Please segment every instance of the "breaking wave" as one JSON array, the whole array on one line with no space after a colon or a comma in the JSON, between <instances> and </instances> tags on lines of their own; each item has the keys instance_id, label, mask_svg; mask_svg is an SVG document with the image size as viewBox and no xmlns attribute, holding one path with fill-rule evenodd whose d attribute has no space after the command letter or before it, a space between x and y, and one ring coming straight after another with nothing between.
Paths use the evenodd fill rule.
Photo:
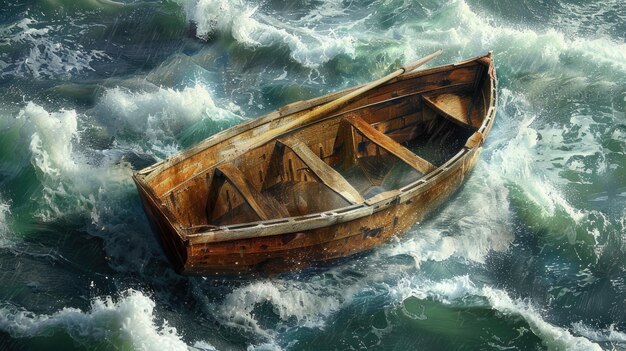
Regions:
<instances>
[{"instance_id":1,"label":"breaking wave","mask_svg":"<svg viewBox=\"0 0 626 351\"><path fill-rule=\"evenodd\" d=\"M5 248L3 247L11 246L12 241L10 237L9 221L11 214L10 207L9 203L3 201L2 197L0 197L0 248Z\"/></svg>"},{"instance_id":2,"label":"breaking wave","mask_svg":"<svg viewBox=\"0 0 626 351\"><path fill-rule=\"evenodd\" d=\"M80 344L88 348L105 343L117 349L152 350L162 349L167 350L189 350L176 328L169 326L167 319L159 322L155 314L155 302L141 292L134 290L126 290L117 300L109 296L92 299L89 312L67 307L55 313L39 315L13 306L7 305L0 307L0 328L17 338L48 337L58 333L65 333ZM204 343L206 351L210 349L208 344Z\"/></svg>"},{"instance_id":3,"label":"breaking wave","mask_svg":"<svg viewBox=\"0 0 626 351\"><path fill-rule=\"evenodd\" d=\"M488 286L479 287L467 276L459 276L440 281L413 281L401 280L397 287L393 292L399 301L403 301L410 297L421 299L431 298L446 304L465 304L464 299L471 297L480 297L485 299L487 304L482 307L495 309L506 317L521 317L527 322L533 333L541 339L544 345L550 350L603 350L600 346L583 336L575 336L571 330L551 324L544 319L539 311L529 301L511 298L507 292Z\"/></svg>"},{"instance_id":4,"label":"breaking wave","mask_svg":"<svg viewBox=\"0 0 626 351\"><path fill-rule=\"evenodd\" d=\"M144 158L158 159L180 150L181 146L187 146L196 139L202 139L241 120L233 111L238 111L236 106L229 106L230 110L217 107L208 91L200 85L179 90L159 89L153 92L134 93L117 88L107 90L99 100L95 108L80 114L73 110L64 110L49 113L44 107L31 102L18 112L15 121L4 123L20 130L20 144L28 145L28 151L20 150L30 161L37 171L43 187L43 206L38 216L47 221L73 213L91 213L95 223L99 219L98 207L111 208L100 204L117 202L132 190L131 176L134 168L129 162L137 158L137 154Z\"/></svg>"},{"instance_id":5,"label":"breaking wave","mask_svg":"<svg viewBox=\"0 0 626 351\"><path fill-rule=\"evenodd\" d=\"M30 102L16 114L16 118L3 120L1 125L12 135L18 135L13 163L33 167L40 187L31 187L27 208L32 210L27 215L44 222L53 222L61 220L84 221L84 230L105 240L106 249L111 258L110 264L120 271L141 271L145 263L154 256L158 247L154 240L144 240L149 228L143 220L140 204L133 195L132 172L235 123L241 120L234 104L225 109L216 106L207 88L198 85L180 90L158 88L152 92L135 93L116 88L106 90L93 109L79 113L75 110L47 111L43 106ZM2 237L10 237L4 223L10 212L4 204L0 209Z\"/></svg>"},{"instance_id":6,"label":"breaking wave","mask_svg":"<svg viewBox=\"0 0 626 351\"><path fill-rule=\"evenodd\" d=\"M228 295L219 308L219 313L227 322L226 324L246 329L265 336L271 338L272 334L254 312L263 304L269 304L271 308L271 313L275 313L280 321L287 326L297 325L301 327L319 327L323 326L325 319L335 312L339 310L349 296L337 296L326 288L316 284L302 284L286 281L265 281L255 283L236 289Z\"/></svg>"},{"instance_id":7,"label":"breaking wave","mask_svg":"<svg viewBox=\"0 0 626 351\"><path fill-rule=\"evenodd\" d=\"M43 186L42 196L44 206L40 206L37 216L46 221L52 220L74 213L92 213L92 218L96 218L95 209L97 203L103 201L101 197L119 187L128 187L132 171L127 163L119 163L114 160L99 160L99 165L94 165L94 160L90 160L87 155L75 149L80 139L78 131L79 117L75 110L54 112L50 113L42 107L31 102L18 113L17 120L21 127L21 138L29 144L30 160L37 171Z\"/></svg>"},{"instance_id":8,"label":"breaking wave","mask_svg":"<svg viewBox=\"0 0 626 351\"><path fill-rule=\"evenodd\" d=\"M325 329L337 313L359 300L359 296L391 296L391 300L386 303L393 305L400 304L407 299L434 300L450 306L478 305L482 308L495 310L504 318L516 319L521 318L527 323L532 333L541 339L544 346L551 350L603 350L597 343L622 343L624 334L611 328L605 331L592 329L581 323L575 323L571 328L561 327L546 321L541 310L537 309L529 300L512 298L507 292L487 285L483 286L477 285L467 276L458 276L437 281L421 277L401 278L393 284L383 273L367 272L370 276L360 278L328 277L306 282L276 281L267 281L250 284L231 292L219 306L212 305L208 310L218 309L223 323L257 334L268 340L267 347L278 348L277 331L285 331L301 328L314 328ZM269 315L276 315L277 325L267 321ZM383 334L389 330L380 330Z\"/></svg>"},{"instance_id":9,"label":"breaking wave","mask_svg":"<svg viewBox=\"0 0 626 351\"><path fill-rule=\"evenodd\" d=\"M260 47L267 47L284 45L289 48L292 59L307 67L314 68L332 59L339 54L345 54L352 58L355 58L355 49L352 37L348 35L337 35L332 29L320 30L314 27L301 27L289 25L287 21L279 21L259 13L258 7L254 7L241 0L235 1L213 0L197 0L184 3L187 18L196 25L197 36L202 39L208 39L217 32L230 33L236 41L251 48Z\"/></svg>"},{"instance_id":10,"label":"breaking wave","mask_svg":"<svg viewBox=\"0 0 626 351\"><path fill-rule=\"evenodd\" d=\"M389 255L408 255L414 258L417 266L424 261L441 261L446 260L454 256L473 261L483 263L488 254L495 251L500 252L507 250L514 238L511 228L509 201L509 193L503 182L494 170L488 168L484 162L480 162L472 176L464 186L464 191L438 214L436 218L416 227L413 232L406 234L410 238L402 237L401 243L395 244L384 252Z\"/></svg>"},{"instance_id":11,"label":"breaking wave","mask_svg":"<svg viewBox=\"0 0 626 351\"><path fill-rule=\"evenodd\" d=\"M590 327L580 322L572 324L572 329L575 333L597 342L610 344L614 346L619 346L622 348L626 348L626 333L622 331L617 330L614 324L612 324L607 328L598 330Z\"/></svg>"},{"instance_id":12,"label":"breaking wave","mask_svg":"<svg viewBox=\"0 0 626 351\"><path fill-rule=\"evenodd\" d=\"M231 103L222 108L217 106L209 90L200 84L180 90L168 88L160 88L152 92L134 92L119 88L108 89L93 110L99 121L107 127L109 134L123 137L124 133L131 132L133 137L140 133L143 137L145 151L152 152L159 158L168 156L177 151L183 146L188 146L232 125L242 121L239 108ZM125 137L134 143L138 142L136 138Z\"/></svg>"}]
</instances>

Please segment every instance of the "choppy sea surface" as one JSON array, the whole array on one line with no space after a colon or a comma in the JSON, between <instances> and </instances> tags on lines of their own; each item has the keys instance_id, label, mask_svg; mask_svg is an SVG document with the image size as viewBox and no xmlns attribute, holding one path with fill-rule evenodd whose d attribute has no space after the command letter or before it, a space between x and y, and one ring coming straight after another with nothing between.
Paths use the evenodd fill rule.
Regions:
<instances>
[{"instance_id":1,"label":"choppy sea surface","mask_svg":"<svg viewBox=\"0 0 626 351\"><path fill-rule=\"evenodd\" d=\"M417 350L626 350L626 3L622 0L526 0L506 3L494 0L243 1L211 0L114 1L106 0L1 0L0 5L0 350L285 350L368 349ZM499 79L497 121L474 172L461 190L433 216L404 235L372 251L318 271L249 280L230 280L176 275L149 228L130 174L224 129L289 103L371 80L439 48L446 51L429 66L448 63L493 51Z\"/></svg>"}]
</instances>

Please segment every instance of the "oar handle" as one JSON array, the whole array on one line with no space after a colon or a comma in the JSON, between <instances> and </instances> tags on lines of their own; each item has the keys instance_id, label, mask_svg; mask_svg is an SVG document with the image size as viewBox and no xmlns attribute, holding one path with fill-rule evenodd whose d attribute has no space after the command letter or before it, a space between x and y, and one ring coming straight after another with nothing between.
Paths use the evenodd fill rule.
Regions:
<instances>
[{"instance_id":1,"label":"oar handle","mask_svg":"<svg viewBox=\"0 0 626 351\"><path fill-rule=\"evenodd\" d=\"M414 62L405 65L401 68L404 70L404 74L412 71L441 54L444 50L440 49Z\"/></svg>"},{"instance_id":2,"label":"oar handle","mask_svg":"<svg viewBox=\"0 0 626 351\"><path fill-rule=\"evenodd\" d=\"M300 118L303 120L310 119L319 115L333 111L343 106L357 97L405 73L407 73L415 69L431 60L443 52L440 48L431 54L420 59L412 63L406 65L384 77L380 78L361 87L335 100L318 107Z\"/></svg>"}]
</instances>

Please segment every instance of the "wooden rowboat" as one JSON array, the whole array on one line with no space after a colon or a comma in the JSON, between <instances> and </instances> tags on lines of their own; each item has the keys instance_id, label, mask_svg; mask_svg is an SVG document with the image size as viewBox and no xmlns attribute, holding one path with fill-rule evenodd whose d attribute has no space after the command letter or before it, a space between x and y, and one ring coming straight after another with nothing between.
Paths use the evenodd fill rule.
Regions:
<instances>
[{"instance_id":1,"label":"wooden rowboat","mask_svg":"<svg viewBox=\"0 0 626 351\"><path fill-rule=\"evenodd\" d=\"M258 272L278 272L299 269L371 249L393 236L404 232L439 206L460 186L475 164L483 143L495 121L496 79L491 54L444 66L413 72L413 68L439 54L435 54L369 84L284 106L273 112L213 135L198 145L136 173L133 177L152 228L177 271L183 274L236 274Z\"/></svg>"}]
</instances>

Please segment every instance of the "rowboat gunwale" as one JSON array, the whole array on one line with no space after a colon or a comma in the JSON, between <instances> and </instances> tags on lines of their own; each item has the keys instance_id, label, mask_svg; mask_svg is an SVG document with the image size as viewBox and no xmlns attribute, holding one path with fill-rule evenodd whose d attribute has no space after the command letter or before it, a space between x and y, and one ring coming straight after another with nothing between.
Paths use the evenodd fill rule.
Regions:
<instances>
[{"instance_id":1,"label":"rowboat gunwale","mask_svg":"<svg viewBox=\"0 0 626 351\"><path fill-rule=\"evenodd\" d=\"M229 241L263 237L316 229L359 219L387 209L399 203L408 201L436 185L439 180L449 175L460 167L465 167L466 161L471 160L481 147L492 126L495 113L497 83L491 53L464 61L402 75L387 84L449 70L460 66L473 64L477 61L488 66L488 74L491 80L487 111L481 125L476 132L480 136L477 142L467 143L465 147L443 164L421 178L401 188L384 192L359 204L351 205L329 211L299 216L229 225L215 227L199 233L191 233L176 221L175 217L156 195L147 182L151 177L204 150L225 141L251 129L255 128L312 108L355 90L358 86L346 89L316 98L286 105L264 116L252 119L211 136L198 144L169 158L135 173L133 178L143 199L164 218L170 232L175 233L185 247ZM311 124L323 122L324 118L312 122ZM178 258L184 263L186 258ZM299 128L307 128L308 124Z\"/></svg>"}]
</instances>

